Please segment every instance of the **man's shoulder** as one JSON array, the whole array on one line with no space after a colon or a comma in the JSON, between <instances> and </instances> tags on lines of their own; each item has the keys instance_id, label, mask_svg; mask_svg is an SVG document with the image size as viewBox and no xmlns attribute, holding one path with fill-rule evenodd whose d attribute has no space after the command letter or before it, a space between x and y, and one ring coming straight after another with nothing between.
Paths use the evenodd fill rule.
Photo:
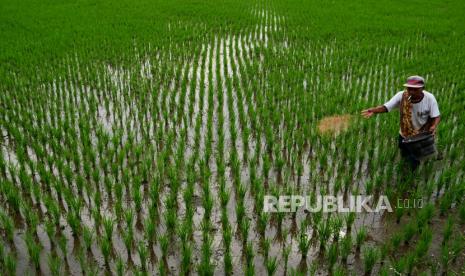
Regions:
<instances>
[{"instance_id":1,"label":"man's shoulder","mask_svg":"<svg viewBox=\"0 0 465 276\"><path fill-rule=\"evenodd\" d=\"M423 90L423 92L426 98L428 98L430 100L435 100L435 96L430 92Z\"/></svg>"},{"instance_id":2,"label":"man's shoulder","mask_svg":"<svg viewBox=\"0 0 465 276\"><path fill-rule=\"evenodd\" d=\"M428 97L434 97L434 96L431 92L424 90L423 89L423 93Z\"/></svg>"}]
</instances>

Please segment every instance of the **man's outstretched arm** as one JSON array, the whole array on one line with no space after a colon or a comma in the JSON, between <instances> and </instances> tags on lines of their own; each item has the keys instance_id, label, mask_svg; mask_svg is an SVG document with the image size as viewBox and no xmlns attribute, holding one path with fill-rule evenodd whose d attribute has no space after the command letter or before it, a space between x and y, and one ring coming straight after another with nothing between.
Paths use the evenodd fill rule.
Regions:
<instances>
[{"instance_id":1,"label":"man's outstretched arm","mask_svg":"<svg viewBox=\"0 0 465 276\"><path fill-rule=\"evenodd\" d=\"M381 105L379 106L370 108L362 111L361 114L362 115L366 118L368 118L375 114L379 113L383 113L388 112L388 110L385 105Z\"/></svg>"}]
</instances>

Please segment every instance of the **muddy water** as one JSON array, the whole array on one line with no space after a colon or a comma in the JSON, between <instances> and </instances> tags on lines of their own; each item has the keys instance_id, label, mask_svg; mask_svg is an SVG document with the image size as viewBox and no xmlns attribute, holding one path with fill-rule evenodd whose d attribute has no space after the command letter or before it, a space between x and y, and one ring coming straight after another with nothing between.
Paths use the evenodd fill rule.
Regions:
<instances>
[{"instance_id":1,"label":"muddy water","mask_svg":"<svg viewBox=\"0 0 465 276\"><path fill-rule=\"evenodd\" d=\"M244 75L242 70L258 64L262 71L265 56L261 50L276 44L288 48L288 41L273 41L272 32L280 31L285 21L284 17L266 9L255 9L252 13L263 20L246 32L219 36L204 44L187 59L180 61L181 66L173 65L167 74L169 79L159 84L157 93L152 99L160 109L180 105L181 85L185 80L188 100L182 109L187 115L189 104L193 105L193 115L179 127L170 119L167 130L187 130L188 137L184 159L189 160L195 150L205 152L208 110L214 110L212 151L217 149L218 134L216 130L221 127L225 135L226 187L232 192L227 207L229 221L234 231L231 247L234 274L243 275L245 263L242 239L238 236L236 206L238 196L235 191L229 161L232 146L236 148L240 162L246 165L249 160L244 160L244 152L254 153L258 146L263 154L267 145L263 136L260 143L252 136L246 149L242 140L242 127L251 128L250 116L245 116L245 123L238 116L241 107L246 115L257 108L257 103L244 95L251 89L251 83L257 76ZM108 65L105 69L105 75L115 93L108 106L100 103L97 108L97 118L104 131L111 137L115 136L115 131L123 127L123 144L127 141L129 132L134 131L136 144L144 147L141 132L142 124L134 114L141 112L140 106L135 103L127 102L125 97L131 94L131 77L136 73L151 84L156 75L156 66L161 67L163 57L158 56L141 58L140 68L130 70ZM303 170L299 192L308 193L316 180L315 173L320 178L315 192L319 193L324 189L319 185L326 186L332 191L335 181L346 172L345 164L337 161L337 145L334 140L326 147L318 138L316 144L303 153ZM99 242L93 242L90 252L86 256L96 265L95 269L102 272L109 269L112 273L116 273L116 260L119 256L129 269L134 270L141 266L140 257L134 245L129 255L122 237L127 230L125 222L115 222L112 238L112 257L107 268ZM212 239L213 261L216 275L224 271L223 261L225 248L222 240L221 211L219 204L219 191L215 155L209 161L212 196L214 200L211 221L213 228L209 234ZM354 237L361 226L368 227L369 237L366 245L379 245L395 232L399 231L408 217L398 226L390 215L380 214L358 214L351 233ZM202 205L203 194L197 182L194 197L194 206L185 206L182 194L186 187L185 179L181 179L182 184L177 196L177 215L180 223L185 217L187 208L194 208L193 261L194 266L200 263L203 240L201 226L205 211ZM288 268L298 268L302 263L298 245L298 235L288 235L284 241L275 240L279 229L271 221L265 232L266 237L272 240L269 256L278 260L277 276L284 273L282 254L283 248L290 247ZM82 275L85 269L94 269L80 265L77 249L83 242L82 238L75 240L67 221L62 217L60 222L61 232L66 238L65 253L58 249L54 249L63 261L62 270L64 274ZM386 96L382 92L393 80L392 76L383 80L379 77L386 74L393 75L393 70L387 67L380 70L370 70L368 75L354 84L349 71L346 81L349 90L353 85L376 91L373 95L366 92L362 97L368 101L378 101ZM266 272L257 226L257 215L253 208L256 203L248 188L245 197L245 214L251 223L247 239L252 242L255 254L254 264L257 274L261 275ZM17 256L18 275L33 274L33 270L24 238L24 230L15 232L14 245ZM355 171L349 173L362 193L369 173L368 163L371 157L359 141L356 146L361 153L355 165ZM95 231L95 238L101 239L101 235L95 227L95 222L89 206L95 206L95 200L84 190L84 204L80 216L82 224ZM44 225L39 225L37 231L38 239L43 248L40 257L42 274L49 274L48 257L52 247L50 239L44 231ZM181 261L180 241L176 236L170 245L167 263L170 274L178 274ZM99 91L90 87L54 84L50 89L59 93L106 94L110 91ZM156 226L158 236L167 232L165 219L162 215L167 212L165 203L171 191L168 183L162 190L159 210L160 219ZM314 67L317 72L331 66L334 58L334 48L325 46L316 55L322 62ZM115 220L114 206L106 190L101 187L102 205L98 211L103 217ZM150 274L156 273L161 261L161 246L157 241L152 249L156 258L150 258L147 267ZM303 263L308 267L317 262L325 263L318 255L318 244L314 243ZM303 81L304 91L325 85L318 75L311 75ZM350 271L359 274L364 270L359 260L353 251L348 260ZM138 226L136 221L130 226L134 232L134 244L145 240L144 229ZM17 165L17 157L8 144L2 151L11 165ZM240 177L245 186L250 183L249 168L243 165ZM442 232L439 226L444 224L444 219L436 217L431 228L440 236ZM200 129L200 142L199 149L194 148L195 129L198 118ZM123 195L123 209L134 208L134 202L125 199L129 196L124 188ZM283 229L290 230L294 222L291 213L284 218ZM140 214L141 218L148 218L149 201L145 200ZM440 238L436 238L429 254L436 254L440 249ZM149 128L153 130L164 125L151 117ZM296 225L306 219L306 214L300 211L296 214ZM237 140L233 146L230 130L231 126L238 131ZM286 173L284 182L295 186L296 179ZM328 164L320 164L317 156L328 154ZM173 149L177 150L184 141L176 136ZM257 166L258 176L262 177L263 162L260 158ZM394 57L403 50L395 47L388 53ZM218 112L223 113L224 125L218 125ZM209 87L213 90L213 104L209 107ZM270 179L275 181L278 175L273 168L270 172ZM310 226L305 233L311 237L316 230ZM224 100L221 107L217 98L220 92ZM231 96L228 92L228 82L233 82ZM194 103L189 103L190 93L194 93ZM124 166L132 166L129 160L124 159ZM99 138L93 134L93 147ZM325 275L324 267L317 271ZM78 70L78 81L83 78ZM292 168L285 167L288 174ZM379 148L374 151L377 157ZM102 161L97 157L98 165ZM58 176L56 169L52 172Z\"/></svg>"}]
</instances>

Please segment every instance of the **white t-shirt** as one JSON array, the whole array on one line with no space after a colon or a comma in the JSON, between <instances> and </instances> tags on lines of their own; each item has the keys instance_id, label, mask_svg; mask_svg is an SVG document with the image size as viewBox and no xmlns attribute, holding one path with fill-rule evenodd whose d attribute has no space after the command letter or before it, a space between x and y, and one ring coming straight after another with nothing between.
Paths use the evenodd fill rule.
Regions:
<instances>
[{"instance_id":1,"label":"white t-shirt","mask_svg":"<svg viewBox=\"0 0 465 276\"><path fill-rule=\"evenodd\" d=\"M423 89L424 96L422 100L417 103L413 103L412 112L412 122L414 129L418 130L427 122L429 118L434 118L440 116L438 105L434 95L424 90ZM395 108L399 108L402 97L404 91L400 91L394 95L389 101L384 104L388 111L389 112Z\"/></svg>"}]
</instances>

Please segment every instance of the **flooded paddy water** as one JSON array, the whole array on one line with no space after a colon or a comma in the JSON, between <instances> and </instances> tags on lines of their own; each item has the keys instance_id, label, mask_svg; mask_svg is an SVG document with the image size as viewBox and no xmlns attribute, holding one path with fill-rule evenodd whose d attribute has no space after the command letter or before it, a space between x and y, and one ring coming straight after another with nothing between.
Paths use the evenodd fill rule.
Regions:
<instances>
[{"instance_id":1,"label":"flooded paddy water","mask_svg":"<svg viewBox=\"0 0 465 276\"><path fill-rule=\"evenodd\" d=\"M254 275L403 275L463 273L465 239L463 191L463 163L460 117L447 124L452 131L437 142L444 159L424 161L415 177L407 174L396 145L397 117L392 116L365 121L357 115L362 104L384 103L399 80L397 69L385 62L398 63L413 56L415 47L425 47L421 34L402 44L381 44L373 46L365 63L350 55L352 49L335 39L297 44L296 35L289 26L296 23L272 6L260 1L249 12L255 22L239 30L223 31L207 35L199 43L171 45L163 48L134 44L134 57L122 64L103 61L84 66L78 55L65 59L59 69L64 75L39 85L36 96L1 96L6 108L1 114L1 189L0 232L2 239L0 267L5 274L29 275L135 275ZM308 212L302 208L289 213L269 213L264 211L264 198L269 195L334 196L348 204L351 195L387 196L393 206L393 212ZM454 86L440 90L444 101L455 101ZM399 200L421 200L421 206L398 206ZM182 23L171 22L168 30L175 31Z\"/></svg>"}]
</instances>

